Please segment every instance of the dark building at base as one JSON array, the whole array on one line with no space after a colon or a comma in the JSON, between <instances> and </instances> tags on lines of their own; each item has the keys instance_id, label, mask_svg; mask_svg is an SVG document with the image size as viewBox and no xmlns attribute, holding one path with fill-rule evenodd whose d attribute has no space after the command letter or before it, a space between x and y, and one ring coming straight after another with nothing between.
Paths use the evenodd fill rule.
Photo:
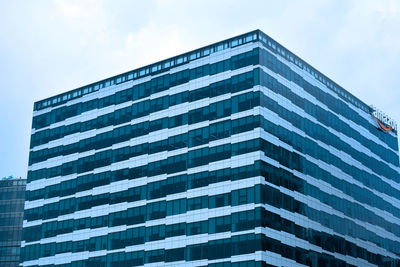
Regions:
<instances>
[{"instance_id":1,"label":"dark building at base","mask_svg":"<svg viewBox=\"0 0 400 267\"><path fill-rule=\"evenodd\" d=\"M20 256L20 252L22 233L23 216L25 195L26 181L25 179L14 178L10 177L11 178L1 178L0 181L0 267L14 267L19 266Z\"/></svg>"}]
</instances>

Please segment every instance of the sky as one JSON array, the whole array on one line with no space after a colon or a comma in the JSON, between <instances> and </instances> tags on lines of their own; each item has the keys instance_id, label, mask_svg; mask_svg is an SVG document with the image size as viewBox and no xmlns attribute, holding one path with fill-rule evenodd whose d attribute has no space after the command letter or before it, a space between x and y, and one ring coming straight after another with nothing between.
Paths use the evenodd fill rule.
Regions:
<instances>
[{"instance_id":1,"label":"sky","mask_svg":"<svg viewBox=\"0 0 400 267\"><path fill-rule=\"evenodd\" d=\"M112 76L243 33L256 29L260 29L347 90L369 105L373 104L400 123L400 0L350 0L248 1L224 0L180 1L170 0L148 1L103 1L99 0L59 1L12 1L0 0L0 177L12 175L26 177L27 171L33 102Z\"/></svg>"}]
</instances>

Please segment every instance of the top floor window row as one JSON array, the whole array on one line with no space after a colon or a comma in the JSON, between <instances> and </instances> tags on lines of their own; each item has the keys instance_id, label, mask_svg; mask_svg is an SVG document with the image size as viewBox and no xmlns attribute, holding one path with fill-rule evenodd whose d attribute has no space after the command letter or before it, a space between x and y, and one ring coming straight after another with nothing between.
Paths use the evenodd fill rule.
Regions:
<instances>
[{"instance_id":1,"label":"top floor window row","mask_svg":"<svg viewBox=\"0 0 400 267\"><path fill-rule=\"evenodd\" d=\"M169 59L135 70L98 82L51 98L40 101L35 103L34 110L40 110L48 107L55 106L65 103L65 102L79 97L109 86L122 83L127 81L141 78L149 75L153 75L167 70L170 68L175 67L220 51L238 46L258 40L258 31L254 31L249 33L220 42L182 55Z\"/></svg>"},{"instance_id":2,"label":"top floor window row","mask_svg":"<svg viewBox=\"0 0 400 267\"><path fill-rule=\"evenodd\" d=\"M352 104L368 113L371 113L370 107L353 96L345 90L338 86L333 82L301 59L275 41L265 34L260 31L259 34L259 40L264 43L267 48L285 58L296 65L300 68L308 72L309 74L335 92L342 98L348 102L352 103Z\"/></svg>"},{"instance_id":3,"label":"top floor window row","mask_svg":"<svg viewBox=\"0 0 400 267\"><path fill-rule=\"evenodd\" d=\"M316 79L338 94L341 98L368 113L371 113L371 108L367 105L359 100L308 64L265 34L258 30L236 37L181 55L135 70L77 89L54 97L37 102L34 107L35 110L40 110L52 106L57 106L69 100L74 99L100 89L131 80L142 78L148 75L153 75L165 71L169 69L209 55L213 53L245 44L250 42L254 42L260 40L267 48L285 58L307 72Z\"/></svg>"}]
</instances>

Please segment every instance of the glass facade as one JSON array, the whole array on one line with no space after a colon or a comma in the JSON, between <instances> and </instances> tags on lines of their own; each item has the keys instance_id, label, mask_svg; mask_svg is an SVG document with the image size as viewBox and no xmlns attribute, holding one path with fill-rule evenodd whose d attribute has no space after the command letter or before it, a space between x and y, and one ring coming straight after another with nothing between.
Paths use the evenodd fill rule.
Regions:
<instances>
[{"instance_id":1,"label":"glass facade","mask_svg":"<svg viewBox=\"0 0 400 267\"><path fill-rule=\"evenodd\" d=\"M397 132L380 130L371 108L263 33L257 30L35 103L31 139L21 259L21 266L219 266L398 266L400 255L400 173Z\"/></svg>"},{"instance_id":2,"label":"glass facade","mask_svg":"<svg viewBox=\"0 0 400 267\"><path fill-rule=\"evenodd\" d=\"M19 266L23 219L24 206L26 182L26 180L24 179L11 178L1 178L0 181L0 266L5 267L14 267Z\"/></svg>"}]
</instances>

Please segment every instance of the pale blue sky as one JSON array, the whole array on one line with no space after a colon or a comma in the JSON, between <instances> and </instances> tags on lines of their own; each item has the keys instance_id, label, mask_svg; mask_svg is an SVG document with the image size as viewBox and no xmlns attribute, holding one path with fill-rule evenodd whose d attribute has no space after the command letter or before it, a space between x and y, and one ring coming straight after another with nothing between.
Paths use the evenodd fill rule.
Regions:
<instances>
[{"instance_id":1,"label":"pale blue sky","mask_svg":"<svg viewBox=\"0 0 400 267\"><path fill-rule=\"evenodd\" d=\"M400 1L370 0L352 1L348 0L256 1L215 1L175 1L171 0L149 1L0 1L0 177L11 175L26 177L33 102L114 75L251 30L260 29L368 104L373 104L400 122Z\"/></svg>"}]
</instances>

